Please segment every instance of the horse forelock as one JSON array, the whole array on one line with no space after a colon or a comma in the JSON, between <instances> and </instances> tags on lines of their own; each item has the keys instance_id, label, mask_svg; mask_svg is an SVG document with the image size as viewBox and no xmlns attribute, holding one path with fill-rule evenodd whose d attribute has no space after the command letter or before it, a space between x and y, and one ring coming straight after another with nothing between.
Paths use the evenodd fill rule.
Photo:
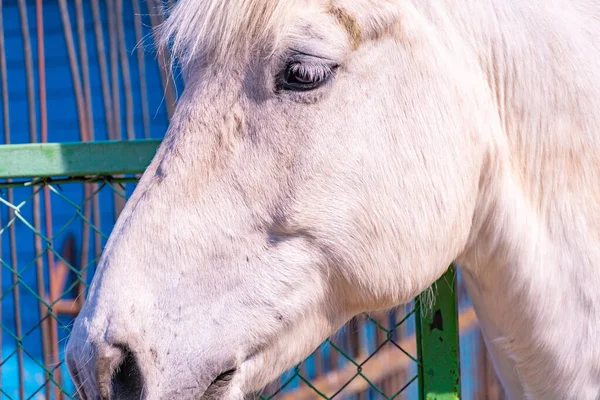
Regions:
<instances>
[{"instance_id":1,"label":"horse forelock","mask_svg":"<svg viewBox=\"0 0 600 400\"><path fill-rule=\"evenodd\" d=\"M300 10L313 6L331 15L347 33L352 47L356 49L362 41L375 38L395 27L394 23L398 18L398 2L394 0L248 0L179 0L172 8L163 10L166 20L156 28L155 35L156 43L160 51L169 51L174 58L184 65L195 59L199 53L210 62L221 64L230 61L235 57L242 59L258 46L268 51L277 49L285 38L293 22L291 17L298 16Z\"/></svg>"},{"instance_id":2,"label":"horse forelock","mask_svg":"<svg viewBox=\"0 0 600 400\"><path fill-rule=\"evenodd\" d=\"M252 46L258 43L265 43L268 36L270 46L275 46L282 33L282 27L292 13L292 7L298 0L180 0L171 9L165 10L166 20L157 28L156 37L158 46L162 50L169 49L171 53L179 62L184 64L192 60L201 52L204 57L209 57L212 62L225 61L234 56L238 57L248 53Z\"/></svg>"}]
</instances>

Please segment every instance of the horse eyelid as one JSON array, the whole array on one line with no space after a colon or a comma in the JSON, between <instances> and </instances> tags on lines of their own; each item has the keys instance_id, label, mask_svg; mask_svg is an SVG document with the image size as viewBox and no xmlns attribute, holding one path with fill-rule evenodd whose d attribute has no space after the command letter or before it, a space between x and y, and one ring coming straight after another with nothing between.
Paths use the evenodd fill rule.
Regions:
<instances>
[{"instance_id":1,"label":"horse eyelid","mask_svg":"<svg viewBox=\"0 0 600 400\"><path fill-rule=\"evenodd\" d=\"M287 58L293 58L294 55L301 56L305 56L309 58L321 60L327 62L334 63L337 61L333 59L323 56L313 54L294 48L289 48L290 54Z\"/></svg>"}]
</instances>

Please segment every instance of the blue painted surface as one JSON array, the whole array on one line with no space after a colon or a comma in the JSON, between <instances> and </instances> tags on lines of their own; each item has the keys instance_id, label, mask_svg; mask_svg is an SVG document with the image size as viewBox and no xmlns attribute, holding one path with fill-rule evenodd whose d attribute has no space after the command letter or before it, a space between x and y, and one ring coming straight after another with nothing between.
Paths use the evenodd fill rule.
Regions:
<instances>
[{"instance_id":1,"label":"blue painted surface","mask_svg":"<svg viewBox=\"0 0 600 400\"><path fill-rule=\"evenodd\" d=\"M80 141L80 136L71 74L57 0L44 1L44 12L49 142ZM16 0L5 1L3 18L8 70L8 83L10 114L10 142L15 143L30 143L26 78L20 20ZM21 315L24 333L30 331L23 344L29 354L24 354L26 397L41 398L43 390L34 394L44 383L43 369L35 362L42 359L40 331L34 327L39 323L38 301L26 287L21 285ZM9 332L14 332L15 318L11 288L13 276L6 267L2 267L2 353L1 378L3 397L18 398L16 342ZM89 3L83 0L92 92L94 132L97 140L107 140L107 134L91 9ZM168 122L159 71L152 54L146 54L146 73L148 92L149 112L151 119L151 138L163 137ZM134 103L135 137L144 138L139 75L136 55L131 53L136 44L133 21L134 16L130 1L124 1L125 30ZM19 222L16 226L17 250L17 265L24 281L34 292L37 284L34 264L34 234L23 224ZM34 1L28 0L28 13L35 78L37 125L35 140L40 141L39 108L37 104L38 83L37 66L37 49ZM55 197L52 202L53 228L55 233L72 218L74 213L72 207ZM108 234L113 224L113 198L110 190L106 189L100 193L102 230ZM462 377L471 377L474 347L461 346ZM60 249L69 234L81 239L82 227L81 220L69 226L55 241L55 246ZM63 196L80 202L83 195L82 185L63 185ZM123 95L123 82L120 78L121 133L125 134L125 99ZM472 379L463 379L463 393L465 399L473 398L474 389ZM367 322L363 342L374 343L375 325ZM5 262L10 263L8 233L0 237ZM145 2L141 2L144 34L149 34L150 21L145 6ZM31 189L16 189L15 204L23 201L31 195ZM314 356L304 363L308 377L314 377L316 366ZM0 226L4 226L8 218L7 207L0 206ZM29 221L33 219L31 203L22 209L22 215ZM75 29L74 0L69 0L71 23ZM100 0L103 26L107 23L105 2ZM415 381L408 390L409 398L416 398L417 386ZM409 319L406 334L414 333L414 323ZM105 29L106 56L108 61L109 38ZM369 400L382 397L372 390L368 395ZM329 346L323 346L324 357L334 350ZM72 321L64 316L60 322L67 327ZM301 383L296 379L287 389L293 389ZM347 363L341 355L338 359L340 367ZM416 374L416 366L410 369L410 376ZM66 330L60 329L63 344ZM0 144L4 143L4 131L1 132ZM66 389L71 392L73 386L67 382ZM6 117L0 108L0 120ZM91 238L91 253L93 254L93 238ZM134 186L128 185L129 193ZM75 45L78 52L77 35ZM371 353L376 348L368 348Z\"/></svg>"},{"instance_id":2,"label":"blue painted surface","mask_svg":"<svg viewBox=\"0 0 600 400\"><path fill-rule=\"evenodd\" d=\"M81 141L71 73L60 11L56 0L44 0L44 15L48 140L52 142ZM34 394L44 383L43 369L38 364L42 358L40 329L35 327L39 322L38 301L28 288L35 291L37 283L34 263L34 235L23 223L16 223L17 266L25 285L20 284L21 319L24 335L30 331L22 343L27 352L24 356L26 396L41 397L43 390ZM27 143L31 141L23 40L20 15L16 0L3 0L3 19L8 80L9 108L7 116L0 107L0 121L10 118L10 143ZM1 378L2 398L18 398L16 342L12 334L15 330L15 319L11 271L3 265L2 270L2 313ZM84 0L83 4L92 100L93 125L96 140L108 140L98 57L90 2ZM150 138L160 138L164 135L168 122L159 69L153 54L146 53L145 62L148 93L148 108L151 121ZM134 15L131 1L125 1L123 14L134 107L135 138L144 138L139 73L136 53L132 52L137 42L133 25ZM27 13L34 70L36 125L34 142L41 139L38 96L39 92L35 2L27 0ZM74 216L73 208L53 195L52 203L53 231L56 232ZM113 198L109 189L101 192L101 225L104 232L110 232L113 222ZM79 220L70 225L55 241L55 246L60 249L68 235L74 235L79 249L82 225ZM125 100L121 65L119 64L119 84L122 136L126 133ZM78 202L82 202L83 192L81 185L62 185L63 196ZM80 58L74 1L68 3L76 53ZM1 235L2 259L10 265L9 236L7 232ZM144 35L150 35L150 21L145 1L141 1L141 9ZM31 189L14 189L15 205L31 196ZM0 206L0 229L7 223L8 207ZM22 216L29 221L33 220L32 207L30 203L22 209ZM107 26L106 1L100 1L102 25ZM104 28L104 40L107 60L109 60L109 42L108 29ZM0 125L0 144L6 144L4 126ZM61 342L64 343L66 329L59 329ZM70 318L62 317L61 322L66 326L70 324ZM66 390L73 390L67 381ZM111 78L111 63L107 67ZM44 264L47 269L47 260L44 256ZM1 194L6 200L6 192Z\"/></svg>"}]
</instances>

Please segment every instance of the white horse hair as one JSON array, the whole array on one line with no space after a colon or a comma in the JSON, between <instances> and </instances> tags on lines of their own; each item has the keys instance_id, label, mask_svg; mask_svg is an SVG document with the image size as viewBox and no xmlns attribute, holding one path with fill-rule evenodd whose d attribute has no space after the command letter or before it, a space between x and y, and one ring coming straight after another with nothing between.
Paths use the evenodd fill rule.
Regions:
<instances>
[{"instance_id":1,"label":"white horse hair","mask_svg":"<svg viewBox=\"0 0 600 400\"><path fill-rule=\"evenodd\" d=\"M157 44L162 48L170 48L174 55L178 57L180 62L185 63L191 60L197 55L198 49L211 49L218 60L227 60L247 51L253 43L264 41L269 33L275 34L283 29L285 21L293 14L293 0L276 1L244 0L234 0L232 1L186 1L178 3L167 20L157 30Z\"/></svg>"},{"instance_id":2,"label":"white horse hair","mask_svg":"<svg viewBox=\"0 0 600 400\"><path fill-rule=\"evenodd\" d=\"M460 265L498 373L511 399L600 399L600 65L600 4L589 0L446 0L179 0L158 32L159 45L170 47L183 66L186 86L164 141L115 226L68 345L67 362L83 398L169 398L240 399L262 387L301 360L356 313L403 304L431 285L454 260Z\"/></svg>"}]
</instances>

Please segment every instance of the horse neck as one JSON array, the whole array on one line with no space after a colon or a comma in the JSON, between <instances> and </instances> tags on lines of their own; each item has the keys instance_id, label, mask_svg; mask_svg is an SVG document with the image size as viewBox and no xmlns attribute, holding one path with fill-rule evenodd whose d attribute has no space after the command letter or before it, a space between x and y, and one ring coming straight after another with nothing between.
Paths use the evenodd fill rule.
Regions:
<instances>
[{"instance_id":1,"label":"horse neck","mask_svg":"<svg viewBox=\"0 0 600 400\"><path fill-rule=\"evenodd\" d=\"M488 79L491 97L498 110L499 128L491 134L489 156L481 177L481 188L469 244L457 260L463 271L469 292L483 327L484 335L504 384L512 398L561 398L596 399L600 394L600 343L593 332L600 332L600 150L600 122L597 111L600 106L600 54L592 39L600 37L600 26L568 2L555 2L556 10L550 10L548 5L500 1L496 3L487 2L490 9L478 16L454 13L456 27L465 26L463 33L480 60L483 73Z\"/></svg>"}]
</instances>

